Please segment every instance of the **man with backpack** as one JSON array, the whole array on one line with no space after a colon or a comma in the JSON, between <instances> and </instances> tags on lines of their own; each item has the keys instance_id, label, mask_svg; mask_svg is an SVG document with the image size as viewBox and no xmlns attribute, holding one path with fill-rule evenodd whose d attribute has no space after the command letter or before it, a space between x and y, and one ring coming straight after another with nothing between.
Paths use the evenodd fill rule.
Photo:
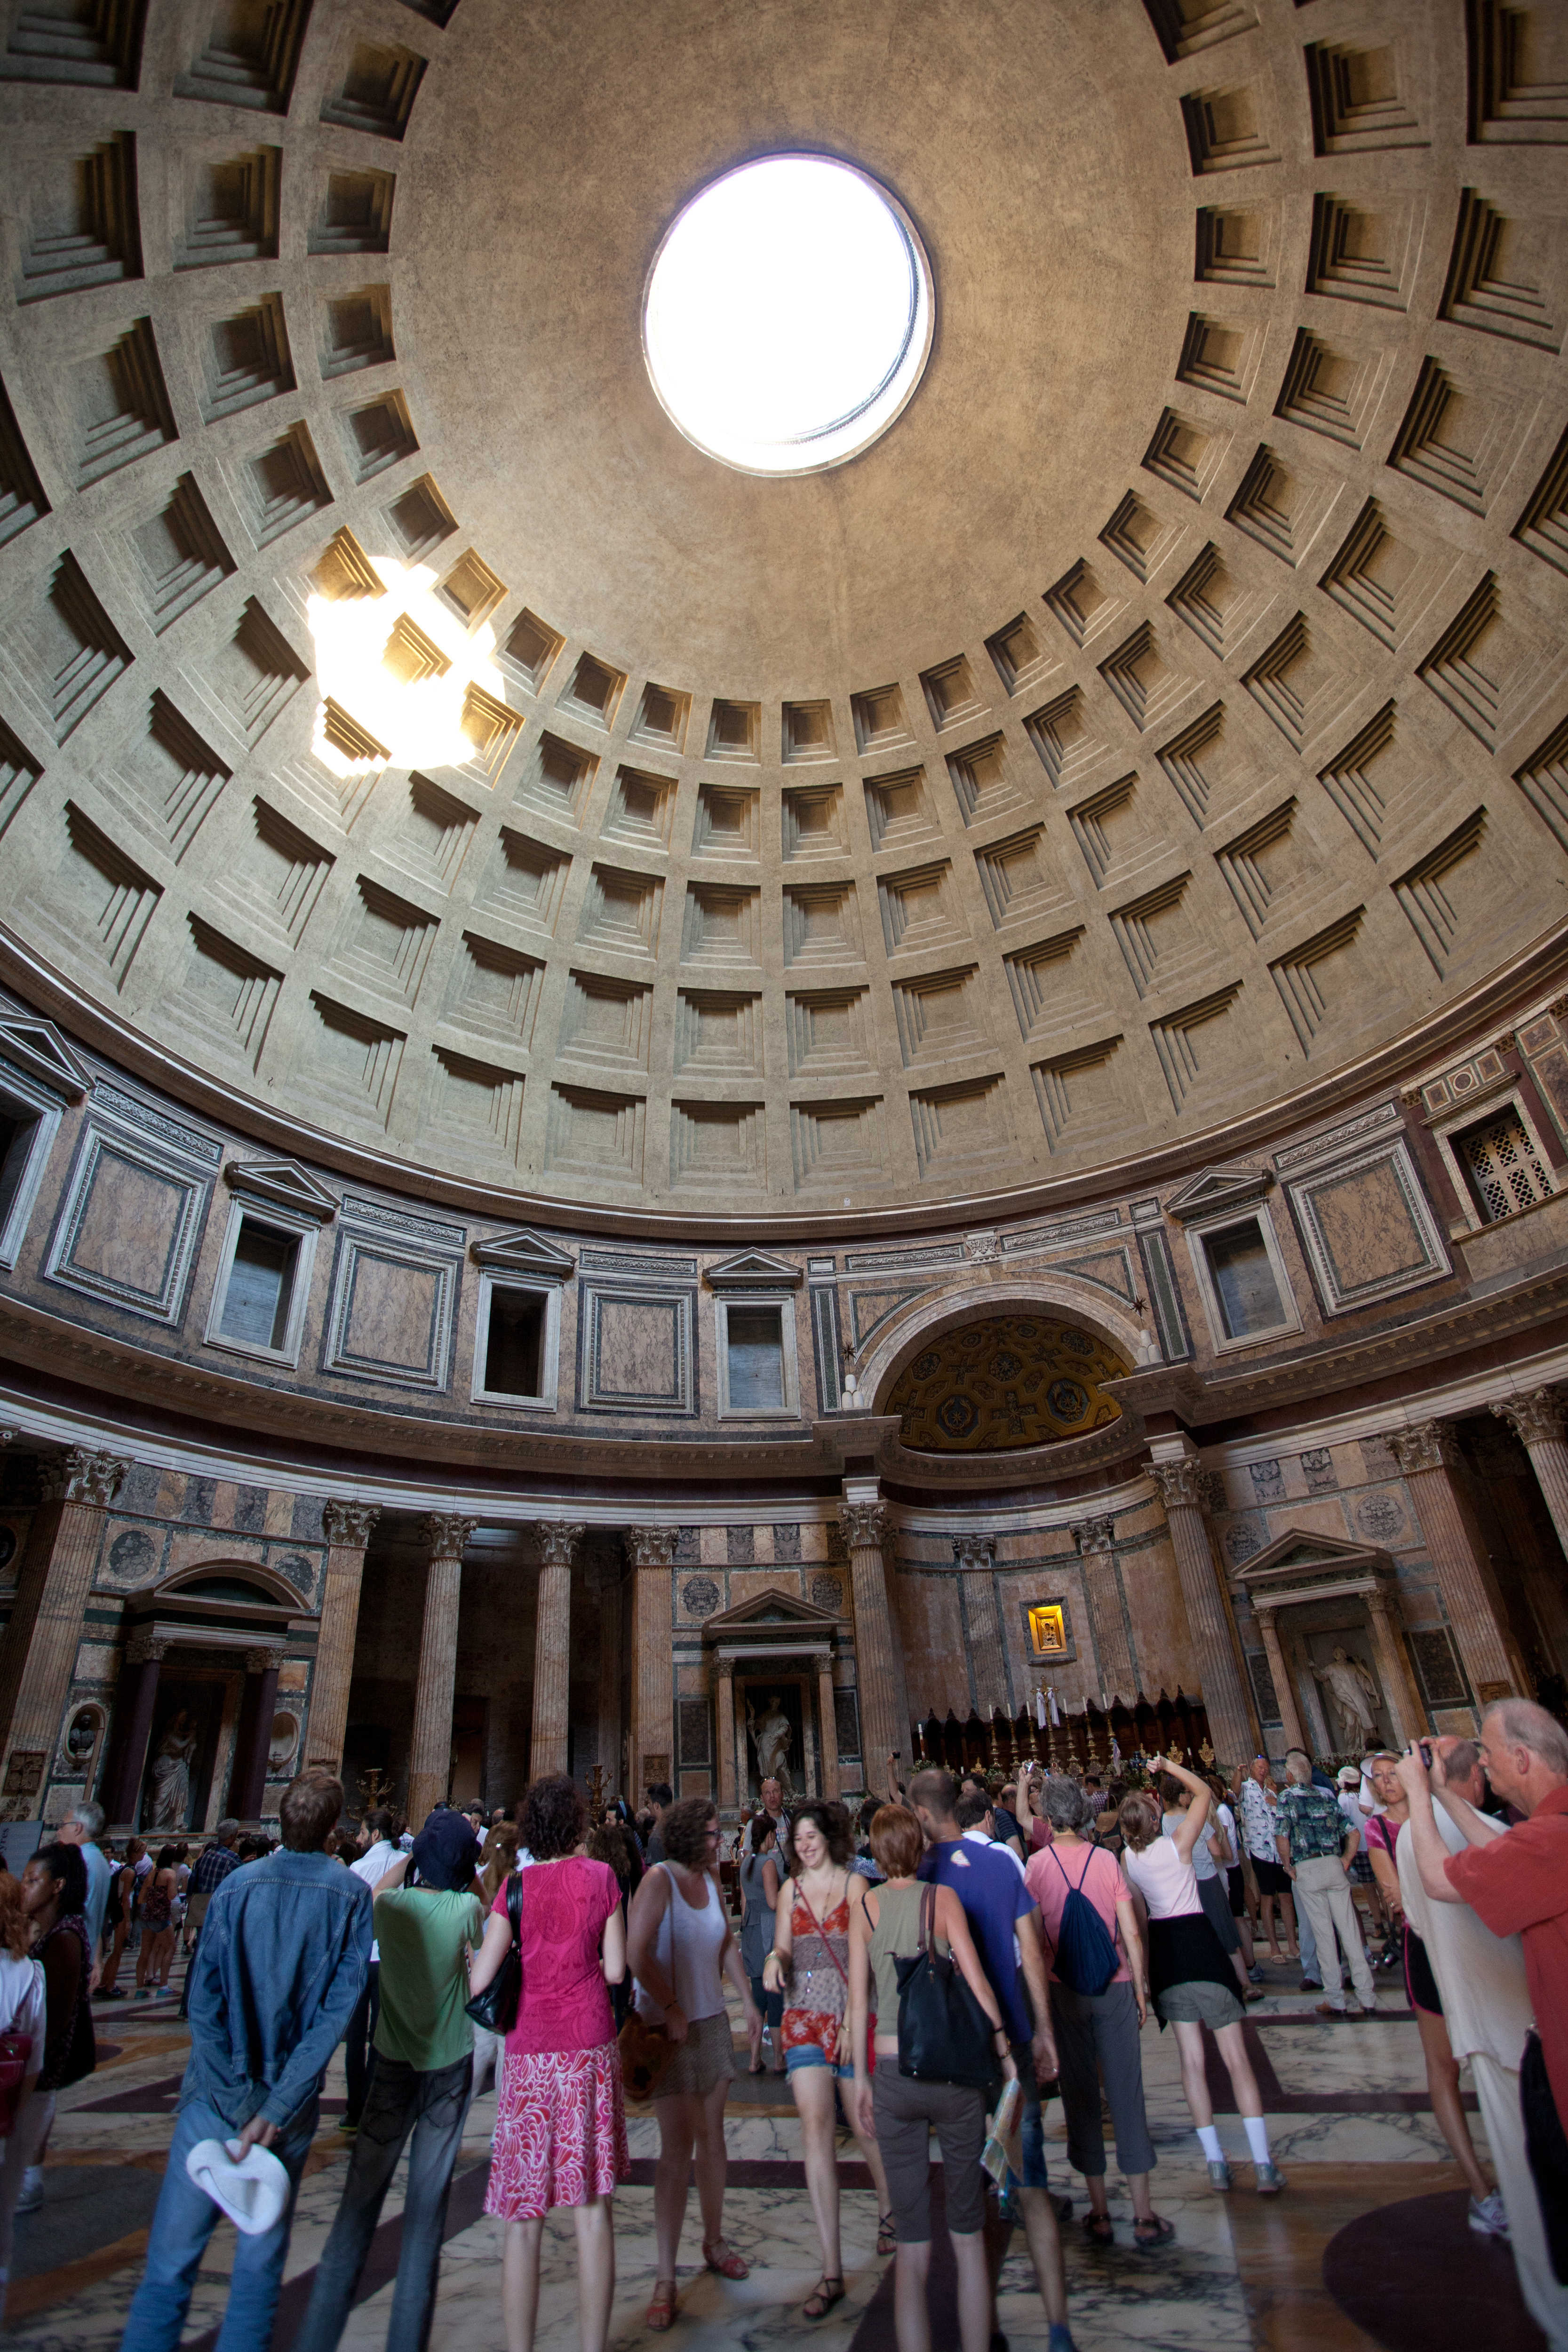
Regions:
<instances>
[{"instance_id":1,"label":"man with backpack","mask_svg":"<svg viewBox=\"0 0 1568 2352\"><path fill-rule=\"evenodd\" d=\"M1016 1857L987 1840L977 1843L960 1831L958 1787L950 1772L928 1768L912 1778L908 1797L928 1843L918 1877L957 1893L1010 2038L1024 2097L1023 2137L1024 2179L1017 2197L1049 2329L1049 2352L1072 2352L1057 2212L1048 2193L1039 2083L1057 2076L1058 2063L1037 1907L1019 1873Z\"/></svg>"},{"instance_id":2,"label":"man with backpack","mask_svg":"<svg viewBox=\"0 0 1568 2352\"><path fill-rule=\"evenodd\" d=\"M1147 2249L1169 2241L1174 2230L1152 2210L1149 2177L1156 2160L1147 2124L1141 2060L1140 2030L1146 2015L1146 1963L1133 1899L1119 1859L1081 1834L1089 1821L1089 1798L1066 1776L1053 1775L1044 1783L1040 1804L1053 1832L1051 1844L1031 1857L1026 1874L1028 1890L1037 1905L1050 1973L1049 2000L1060 2065L1059 2085L1068 2129L1068 2162L1085 2179L1091 2208L1082 2224L1092 2244L1114 2242L1107 2199L1100 2083L1111 2112L1119 2164L1132 2199L1135 2242Z\"/></svg>"}]
</instances>

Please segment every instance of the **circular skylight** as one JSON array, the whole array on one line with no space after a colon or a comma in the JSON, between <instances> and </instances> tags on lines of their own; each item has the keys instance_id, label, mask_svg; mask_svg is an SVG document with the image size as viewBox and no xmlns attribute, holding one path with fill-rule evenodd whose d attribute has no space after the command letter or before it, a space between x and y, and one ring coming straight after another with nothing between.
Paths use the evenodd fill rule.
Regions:
<instances>
[{"instance_id":1,"label":"circular skylight","mask_svg":"<svg viewBox=\"0 0 1568 2352\"><path fill-rule=\"evenodd\" d=\"M933 309L929 265L904 212L875 183L851 166L815 155L778 155L739 167L709 185L686 206L667 234L649 275L644 314L644 349L654 389L675 424L700 449L741 470L769 475L800 474L838 465L865 447L892 423L915 390L930 348Z\"/></svg>"}]
</instances>

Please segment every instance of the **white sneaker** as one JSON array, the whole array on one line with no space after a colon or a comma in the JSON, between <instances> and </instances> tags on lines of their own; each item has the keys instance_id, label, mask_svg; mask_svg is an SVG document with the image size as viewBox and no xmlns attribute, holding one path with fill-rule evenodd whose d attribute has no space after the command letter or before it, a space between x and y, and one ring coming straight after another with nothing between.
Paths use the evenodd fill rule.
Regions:
<instances>
[{"instance_id":1,"label":"white sneaker","mask_svg":"<svg viewBox=\"0 0 1568 2352\"><path fill-rule=\"evenodd\" d=\"M25 2168L22 2189L15 2210L17 2214L30 2213L40 2209L43 2202L43 2168L35 2166Z\"/></svg>"},{"instance_id":2,"label":"white sneaker","mask_svg":"<svg viewBox=\"0 0 1568 2352\"><path fill-rule=\"evenodd\" d=\"M1470 2229L1480 2234L1505 2239L1510 2235L1507 2215L1500 2192L1494 2190L1482 2200L1470 2199L1468 2217Z\"/></svg>"}]
</instances>

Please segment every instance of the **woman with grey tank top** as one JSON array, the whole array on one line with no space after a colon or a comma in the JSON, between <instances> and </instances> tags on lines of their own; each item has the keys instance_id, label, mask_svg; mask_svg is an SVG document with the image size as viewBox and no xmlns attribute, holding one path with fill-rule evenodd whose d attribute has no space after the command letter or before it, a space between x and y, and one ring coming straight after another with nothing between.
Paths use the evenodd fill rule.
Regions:
<instances>
[{"instance_id":1,"label":"woman with grey tank top","mask_svg":"<svg viewBox=\"0 0 1568 2352\"><path fill-rule=\"evenodd\" d=\"M660 2126L660 2153L654 2176L658 2271L645 2325L656 2333L669 2329L676 2315L676 2263L687 2201L689 2176L695 2162L706 2267L731 2280L745 2279L750 2266L723 2240L723 2202L728 2163L722 2114L734 2069L723 1982L727 1977L740 1997L753 2063L761 2048L762 2024L716 1880L721 1829L712 1800L694 1796L669 1807L662 1817L664 1860L647 1871L632 1902L628 1920L628 1962L637 1982L637 2013L669 2035L676 2053L652 2093Z\"/></svg>"},{"instance_id":2,"label":"woman with grey tank top","mask_svg":"<svg viewBox=\"0 0 1568 2352\"><path fill-rule=\"evenodd\" d=\"M988 2352L994 2308L984 2241L984 2178L979 2168L986 2128L984 2095L977 2089L905 2077L899 2065L897 1958L917 1954L922 1901L933 1895L932 1932L938 1952L947 1948L993 2027L998 2077L1012 2080L1017 2073L994 1994L975 1949L962 1905L952 1889L922 1887L915 1878L924 1843L920 1822L903 1806L885 1805L877 1811L870 1828L871 1848L887 1883L868 1890L850 1927L849 2021L858 2115L867 2134L874 2131L885 2166L897 2235L894 2300L895 2336L900 2352L929 2352L931 2338L927 2296L931 2258L930 2133L936 2130L942 2158L948 2227L957 2270L961 2352ZM877 2017L875 2076L867 2068L867 2021L874 1988Z\"/></svg>"}]
</instances>

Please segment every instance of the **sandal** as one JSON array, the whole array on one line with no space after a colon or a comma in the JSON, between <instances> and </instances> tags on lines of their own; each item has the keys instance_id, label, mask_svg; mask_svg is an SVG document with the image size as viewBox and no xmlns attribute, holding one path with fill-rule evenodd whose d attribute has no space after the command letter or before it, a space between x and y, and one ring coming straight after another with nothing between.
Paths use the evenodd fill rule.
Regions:
<instances>
[{"instance_id":1,"label":"sandal","mask_svg":"<svg viewBox=\"0 0 1568 2352\"><path fill-rule=\"evenodd\" d=\"M1147 2220L1135 2220L1133 2225L1134 2242L1141 2248L1151 2249L1169 2242L1175 2235L1173 2223L1157 2215L1152 2215Z\"/></svg>"},{"instance_id":2,"label":"sandal","mask_svg":"<svg viewBox=\"0 0 1568 2352\"><path fill-rule=\"evenodd\" d=\"M842 2274L832 2278L824 2273L813 2293L802 2307L802 2316L814 2322L822 2319L837 2302L845 2298L846 2289Z\"/></svg>"},{"instance_id":3,"label":"sandal","mask_svg":"<svg viewBox=\"0 0 1568 2352\"><path fill-rule=\"evenodd\" d=\"M1081 2225L1090 2242L1101 2246L1114 2245L1114 2228L1109 2214L1100 2214L1091 2211L1082 2217Z\"/></svg>"},{"instance_id":4,"label":"sandal","mask_svg":"<svg viewBox=\"0 0 1568 2352\"><path fill-rule=\"evenodd\" d=\"M894 2217L890 2214L879 2215L879 2227L876 2252L880 2258L895 2253L897 2249L896 2226Z\"/></svg>"},{"instance_id":5,"label":"sandal","mask_svg":"<svg viewBox=\"0 0 1568 2352\"><path fill-rule=\"evenodd\" d=\"M732 2282L743 2280L750 2275L750 2264L728 2247L727 2242L721 2239L711 2249L707 2242L703 2242L702 2249L706 2268Z\"/></svg>"},{"instance_id":6,"label":"sandal","mask_svg":"<svg viewBox=\"0 0 1568 2352\"><path fill-rule=\"evenodd\" d=\"M675 2281L657 2281L654 2294L645 2312L645 2326L652 2332L664 2332L672 2327L677 2313L677 2288Z\"/></svg>"}]
</instances>

